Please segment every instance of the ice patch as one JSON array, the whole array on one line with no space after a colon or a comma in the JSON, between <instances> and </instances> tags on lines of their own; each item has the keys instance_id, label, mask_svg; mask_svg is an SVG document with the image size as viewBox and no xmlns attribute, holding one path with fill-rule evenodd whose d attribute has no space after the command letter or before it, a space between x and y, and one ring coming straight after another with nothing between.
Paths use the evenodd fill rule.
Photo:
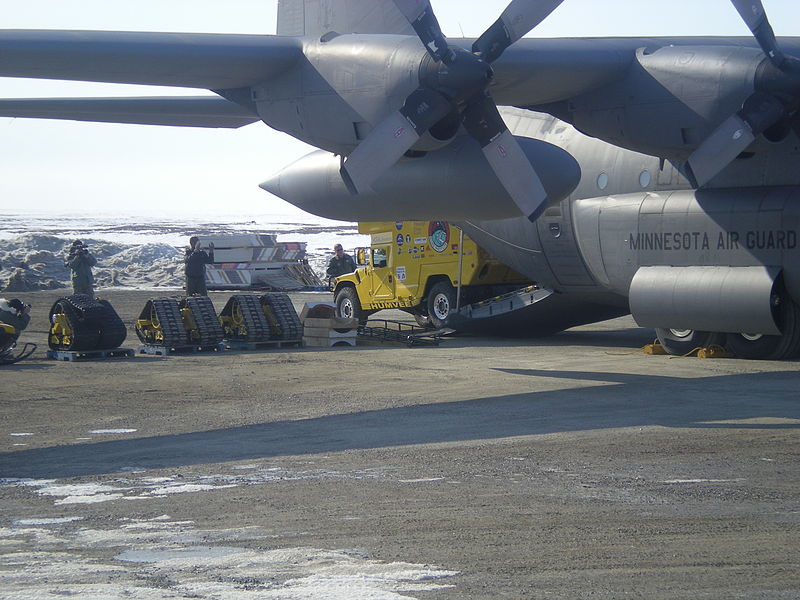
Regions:
<instances>
[{"instance_id":1,"label":"ice patch","mask_svg":"<svg viewBox=\"0 0 800 600\"><path fill-rule=\"evenodd\" d=\"M57 505L84 504L94 504L107 502L117 500L123 498L123 494L94 494L96 495L82 496L69 496L55 501L54 504Z\"/></svg>"},{"instance_id":2,"label":"ice patch","mask_svg":"<svg viewBox=\"0 0 800 600\"><path fill-rule=\"evenodd\" d=\"M10 433L9 436L16 437L21 437L32 436L35 434L31 433Z\"/></svg>"},{"instance_id":3,"label":"ice patch","mask_svg":"<svg viewBox=\"0 0 800 600\"><path fill-rule=\"evenodd\" d=\"M64 517L60 518L41 518L23 519L17 520L12 523L15 526L53 525L63 524L83 520L83 517Z\"/></svg>"},{"instance_id":4,"label":"ice patch","mask_svg":"<svg viewBox=\"0 0 800 600\"><path fill-rule=\"evenodd\" d=\"M105 483L69 484L59 484L56 480L4 479L0 478L0 485L7 485L39 488L36 493L43 496L58 497L56 505L77 504L90 504L121 500L144 500L184 493L200 493L245 486L313 479L362 479L382 477L382 471L372 469L349 472L342 472L319 470L298 471L288 470L277 466L259 470L238 471L230 474L199 475L192 478L185 476L178 479L169 477L146 477L136 478L130 475L113 479Z\"/></svg>"},{"instance_id":5,"label":"ice patch","mask_svg":"<svg viewBox=\"0 0 800 600\"><path fill-rule=\"evenodd\" d=\"M427 565L419 565L403 562L385 563L369 559L360 552L311 548L277 548L261 550L269 536L258 527L223 530L196 530L188 521L172 521L164 516L149 520L127 520L120 528L45 531L36 528L0 529L0 546L6 546L12 551L0 555L0 569L3 573L3 600L18 600L49 597L54 594L84 599L129 598L137 600L155 600L170 597L190 597L212 600L415 600L413 594L455 587L449 580L458 572ZM102 559L90 550L96 548L119 548L114 559ZM238 545L247 539L255 548Z\"/></svg>"},{"instance_id":6,"label":"ice patch","mask_svg":"<svg viewBox=\"0 0 800 600\"><path fill-rule=\"evenodd\" d=\"M233 484L225 485L193 484L177 484L179 485L166 486L154 489L150 493L154 495L164 495L199 492L204 491L208 491L238 487L237 485Z\"/></svg>"},{"instance_id":7,"label":"ice patch","mask_svg":"<svg viewBox=\"0 0 800 600\"><path fill-rule=\"evenodd\" d=\"M737 479L678 479L661 481L660 483L669 484L687 484L710 483L717 483L740 482L746 480L742 478Z\"/></svg>"},{"instance_id":8,"label":"ice patch","mask_svg":"<svg viewBox=\"0 0 800 600\"><path fill-rule=\"evenodd\" d=\"M90 484L54 484L53 481L43 481L42 486L37 493L47 496L88 496L108 492L114 492L121 491L120 488L102 484L88 483Z\"/></svg>"},{"instance_id":9,"label":"ice patch","mask_svg":"<svg viewBox=\"0 0 800 600\"><path fill-rule=\"evenodd\" d=\"M133 433L137 432L137 429L101 429L89 431L90 434L124 434Z\"/></svg>"}]
</instances>

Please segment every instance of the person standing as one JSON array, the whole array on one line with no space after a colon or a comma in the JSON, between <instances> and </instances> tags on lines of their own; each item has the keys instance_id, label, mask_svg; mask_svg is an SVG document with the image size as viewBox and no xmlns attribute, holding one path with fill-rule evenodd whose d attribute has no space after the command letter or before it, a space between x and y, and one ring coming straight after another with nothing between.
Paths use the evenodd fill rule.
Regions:
<instances>
[{"instance_id":1,"label":"person standing","mask_svg":"<svg viewBox=\"0 0 800 600\"><path fill-rule=\"evenodd\" d=\"M184 259L185 265L184 269L186 278L186 296L198 295L207 296L207 291L205 273L206 265L214 263L214 246L213 241L209 243L207 249L201 249L199 245L199 238L196 236L192 236L189 241L189 246L186 250Z\"/></svg>"},{"instance_id":2,"label":"person standing","mask_svg":"<svg viewBox=\"0 0 800 600\"><path fill-rule=\"evenodd\" d=\"M354 272L357 269L355 263L352 257L344 252L342 245L337 243L334 247L335 254L330 260L326 273L331 278Z\"/></svg>"},{"instance_id":3,"label":"person standing","mask_svg":"<svg viewBox=\"0 0 800 600\"><path fill-rule=\"evenodd\" d=\"M74 294L84 294L94 298L94 280L92 271L92 267L96 265L96 259L90 252L86 246L79 240L75 240L72 245L68 255L65 261L65 266L71 270L71 278Z\"/></svg>"}]
</instances>

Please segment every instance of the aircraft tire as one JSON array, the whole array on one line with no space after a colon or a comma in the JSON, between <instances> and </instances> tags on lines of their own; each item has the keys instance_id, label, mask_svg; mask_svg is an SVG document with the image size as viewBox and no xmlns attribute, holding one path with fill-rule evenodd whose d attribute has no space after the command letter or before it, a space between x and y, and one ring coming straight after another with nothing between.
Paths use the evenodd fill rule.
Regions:
<instances>
[{"instance_id":1,"label":"aircraft tire","mask_svg":"<svg viewBox=\"0 0 800 600\"><path fill-rule=\"evenodd\" d=\"M438 329L446 327L449 318L455 307L456 299L455 289L447 281L439 281L432 286L427 298L428 317L433 328Z\"/></svg>"},{"instance_id":2,"label":"aircraft tire","mask_svg":"<svg viewBox=\"0 0 800 600\"><path fill-rule=\"evenodd\" d=\"M345 286L338 289L334 299L336 306L336 316L345 319L357 319L359 324L362 325L367 321L368 313L362 309L356 290L350 286Z\"/></svg>"},{"instance_id":3,"label":"aircraft tire","mask_svg":"<svg viewBox=\"0 0 800 600\"><path fill-rule=\"evenodd\" d=\"M659 342L666 352L672 355L682 356L689 353L698 348L705 348L714 345L719 345L723 340L723 334L702 331L688 330L660 329L658 327L655 331Z\"/></svg>"},{"instance_id":4,"label":"aircraft tire","mask_svg":"<svg viewBox=\"0 0 800 600\"><path fill-rule=\"evenodd\" d=\"M800 354L800 307L784 294L781 299L778 311L778 316L783 334L778 336L741 333L742 334L727 334L726 348L740 358L759 360L781 360L795 358Z\"/></svg>"}]
</instances>

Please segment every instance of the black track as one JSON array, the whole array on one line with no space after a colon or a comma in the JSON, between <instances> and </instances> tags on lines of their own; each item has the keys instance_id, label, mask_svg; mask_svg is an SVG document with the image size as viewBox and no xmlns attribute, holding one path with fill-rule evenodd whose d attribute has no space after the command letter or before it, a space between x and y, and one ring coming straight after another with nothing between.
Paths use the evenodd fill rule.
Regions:
<instances>
[{"instance_id":1,"label":"black track","mask_svg":"<svg viewBox=\"0 0 800 600\"><path fill-rule=\"evenodd\" d=\"M258 297L251 295L233 295L220 313L220 317L231 317L237 305L242 316L244 327L225 331L225 339L255 343L269 341L271 335L269 323L265 315Z\"/></svg>"},{"instance_id":2,"label":"black track","mask_svg":"<svg viewBox=\"0 0 800 600\"><path fill-rule=\"evenodd\" d=\"M182 300L180 304L181 308L188 308L191 313L197 327L196 334L189 333L191 343L208 347L220 344L224 336L224 332L216 313L212 301L207 296L192 296Z\"/></svg>"},{"instance_id":3,"label":"black track","mask_svg":"<svg viewBox=\"0 0 800 600\"><path fill-rule=\"evenodd\" d=\"M260 297L260 302L263 308L269 308L275 317L276 323L272 328L270 340L297 340L302 338L303 332L303 327L301 322L288 295L284 293L268 293Z\"/></svg>"},{"instance_id":4,"label":"black track","mask_svg":"<svg viewBox=\"0 0 800 600\"><path fill-rule=\"evenodd\" d=\"M63 339L54 339L51 328L51 333L48 337L48 342L51 349L56 350L84 351L91 350L105 350L117 348L123 343L127 335L127 328L111 305L105 300L98 301L86 295L78 294L64 297L56 301L50 311L50 322L53 323L53 315L63 313L72 332L68 343L64 343Z\"/></svg>"},{"instance_id":5,"label":"black track","mask_svg":"<svg viewBox=\"0 0 800 600\"><path fill-rule=\"evenodd\" d=\"M170 348L184 346L188 343L186 331L182 321L180 309L177 300L172 298L162 298L148 300L138 320L152 322L154 316L158 322L164 339L155 339L156 329L151 327L140 328L137 324L136 331L137 335L143 344L161 346Z\"/></svg>"}]
</instances>

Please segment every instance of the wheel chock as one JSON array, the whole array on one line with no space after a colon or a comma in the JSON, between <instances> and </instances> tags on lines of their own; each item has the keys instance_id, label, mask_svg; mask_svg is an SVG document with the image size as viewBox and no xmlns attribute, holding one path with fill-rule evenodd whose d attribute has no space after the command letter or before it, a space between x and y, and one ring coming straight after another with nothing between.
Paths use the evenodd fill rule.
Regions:
<instances>
[{"instance_id":1,"label":"wheel chock","mask_svg":"<svg viewBox=\"0 0 800 600\"><path fill-rule=\"evenodd\" d=\"M707 348L701 348L697 353L697 358L733 358L734 354L729 351L725 348L721 346L717 345L712 346Z\"/></svg>"},{"instance_id":2,"label":"wheel chock","mask_svg":"<svg viewBox=\"0 0 800 600\"><path fill-rule=\"evenodd\" d=\"M668 355L667 351L663 347L663 346L657 343L653 343L653 344L644 345L642 349L645 354L650 355Z\"/></svg>"}]
</instances>

